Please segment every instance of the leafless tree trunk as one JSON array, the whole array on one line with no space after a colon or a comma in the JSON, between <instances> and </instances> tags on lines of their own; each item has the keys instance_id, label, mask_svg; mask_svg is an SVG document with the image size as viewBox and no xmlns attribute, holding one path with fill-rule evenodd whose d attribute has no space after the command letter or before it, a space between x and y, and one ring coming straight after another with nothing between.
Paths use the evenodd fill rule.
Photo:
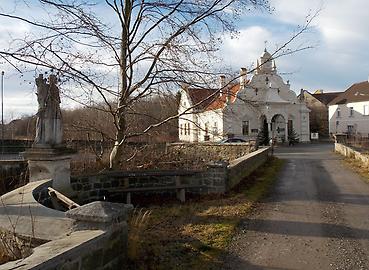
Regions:
<instances>
[{"instance_id":1,"label":"leafless tree trunk","mask_svg":"<svg viewBox=\"0 0 369 270\"><path fill-rule=\"evenodd\" d=\"M23 73L34 69L38 72L48 70L56 73L60 78L64 94L84 106L100 110L110 115L115 128L115 144L110 156L110 168L118 167L125 142L130 138L139 136L177 117L177 115L161 119L139 131L131 130L127 122L127 115L135 113L134 104L154 94L158 95L178 89L183 84L206 88L213 87L219 73L214 71L215 55L222 32L236 32L233 23L243 10L256 9L268 9L269 4L266 0L110 0L92 2L81 0L24 0L11 12L2 12L0 16L9 19L9 23L19 21L30 26L31 30L23 39L13 39L8 49L0 50L0 56L15 68ZM21 12L23 1L25 6L40 12L39 18L25 17ZM279 54L288 53L282 45Z\"/></svg>"}]
</instances>

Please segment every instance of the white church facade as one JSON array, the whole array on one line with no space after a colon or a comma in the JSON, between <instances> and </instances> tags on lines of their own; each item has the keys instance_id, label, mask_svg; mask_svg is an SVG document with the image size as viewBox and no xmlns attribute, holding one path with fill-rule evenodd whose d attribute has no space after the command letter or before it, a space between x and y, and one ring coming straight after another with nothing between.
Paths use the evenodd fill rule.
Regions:
<instances>
[{"instance_id":1,"label":"white church facade","mask_svg":"<svg viewBox=\"0 0 369 270\"><path fill-rule=\"evenodd\" d=\"M226 83L225 77L221 75L219 89L198 89L187 87L182 87L179 111L179 141L195 142L210 141L219 141L225 138L234 137L246 139L255 139L262 130L267 128L269 137L279 142L288 142L288 132L295 132L301 142L306 142L310 140L309 121L309 110L304 101L299 100L295 92L291 90L289 82L284 82L281 76L277 74L277 69L270 53L265 50L261 58L257 62L257 67L253 76L248 80L246 68L241 68L239 82L235 84Z\"/></svg>"}]
</instances>

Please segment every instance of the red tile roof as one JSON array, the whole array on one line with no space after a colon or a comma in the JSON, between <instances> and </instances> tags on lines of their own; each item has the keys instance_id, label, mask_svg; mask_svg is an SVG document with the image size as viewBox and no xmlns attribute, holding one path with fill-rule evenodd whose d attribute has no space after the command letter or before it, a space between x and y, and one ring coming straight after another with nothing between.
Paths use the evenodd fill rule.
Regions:
<instances>
[{"instance_id":1,"label":"red tile roof","mask_svg":"<svg viewBox=\"0 0 369 270\"><path fill-rule=\"evenodd\" d=\"M226 105L226 94L219 95L219 89L191 88L187 88L186 91L190 98L193 105L200 103L195 109L208 111L210 110L223 109ZM240 84L236 84L229 87L230 101L231 103L235 102L238 93L240 89Z\"/></svg>"},{"instance_id":2,"label":"red tile roof","mask_svg":"<svg viewBox=\"0 0 369 270\"><path fill-rule=\"evenodd\" d=\"M369 101L369 82L367 81L363 81L365 82L356 83L349 87L346 91L342 93L331 101L328 105L343 104L354 102Z\"/></svg>"}]
</instances>

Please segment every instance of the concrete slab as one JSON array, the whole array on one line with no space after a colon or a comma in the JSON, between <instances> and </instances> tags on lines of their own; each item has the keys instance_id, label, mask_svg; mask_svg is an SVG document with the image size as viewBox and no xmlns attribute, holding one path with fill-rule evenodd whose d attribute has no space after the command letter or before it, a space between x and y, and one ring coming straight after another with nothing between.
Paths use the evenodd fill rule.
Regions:
<instances>
[{"instance_id":1,"label":"concrete slab","mask_svg":"<svg viewBox=\"0 0 369 270\"><path fill-rule=\"evenodd\" d=\"M105 231L97 230L89 230L87 231L81 231L75 232L61 239L46 243L34 249L34 251L29 257L15 261L10 262L4 265L0 265L0 270L8 270L12 269L16 270L37 269L57 269L58 263L64 260L69 257L78 257L81 253L81 248L87 249L91 245L95 245L94 240L98 237L103 235ZM82 243L87 243L90 242L90 245L85 245L81 247ZM70 269L68 268L62 268L65 269Z\"/></svg>"},{"instance_id":2,"label":"concrete slab","mask_svg":"<svg viewBox=\"0 0 369 270\"><path fill-rule=\"evenodd\" d=\"M22 236L29 237L33 237L40 240L46 240L46 241L58 239L73 232L74 220L66 217L64 212L59 211L52 209L46 207L37 202L33 196L32 191L50 180L43 180L41 181L33 182L8 193L0 197L0 229L3 229L13 231Z\"/></svg>"}]
</instances>

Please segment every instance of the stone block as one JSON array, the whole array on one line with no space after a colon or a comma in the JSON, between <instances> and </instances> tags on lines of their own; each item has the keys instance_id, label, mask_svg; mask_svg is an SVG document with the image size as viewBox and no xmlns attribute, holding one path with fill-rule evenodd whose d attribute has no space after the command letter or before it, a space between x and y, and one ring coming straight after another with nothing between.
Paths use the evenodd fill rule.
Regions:
<instances>
[{"instance_id":1,"label":"stone block","mask_svg":"<svg viewBox=\"0 0 369 270\"><path fill-rule=\"evenodd\" d=\"M41 180L52 179L53 181L52 187L59 191L67 196L73 194L73 191L71 187L70 176L70 165L71 155L64 155L59 153L56 149L42 148L32 148L23 153L24 157L28 160L29 175L30 182L33 182Z\"/></svg>"},{"instance_id":2,"label":"stone block","mask_svg":"<svg viewBox=\"0 0 369 270\"><path fill-rule=\"evenodd\" d=\"M79 183L75 183L77 184L73 184L71 185L73 190L76 191L81 191L83 187L83 185Z\"/></svg>"},{"instance_id":3,"label":"stone block","mask_svg":"<svg viewBox=\"0 0 369 270\"><path fill-rule=\"evenodd\" d=\"M118 187L119 183L119 181L117 180L113 180L111 183L111 187Z\"/></svg>"},{"instance_id":4,"label":"stone block","mask_svg":"<svg viewBox=\"0 0 369 270\"><path fill-rule=\"evenodd\" d=\"M94 189L98 189L102 188L102 184L100 183L94 183L93 185Z\"/></svg>"},{"instance_id":5,"label":"stone block","mask_svg":"<svg viewBox=\"0 0 369 270\"><path fill-rule=\"evenodd\" d=\"M86 177L82 177L80 181L82 183L89 183L90 182L90 178Z\"/></svg>"},{"instance_id":6,"label":"stone block","mask_svg":"<svg viewBox=\"0 0 369 270\"><path fill-rule=\"evenodd\" d=\"M72 177L71 176L70 181L71 184L76 183L78 182L78 178L74 177Z\"/></svg>"},{"instance_id":7,"label":"stone block","mask_svg":"<svg viewBox=\"0 0 369 270\"><path fill-rule=\"evenodd\" d=\"M84 191L88 191L92 189L92 185L90 184L85 184L84 186L83 184L83 189Z\"/></svg>"},{"instance_id":8,"label":"stone block","mask_svg":"<svg viewBox=\"0 0 369 270\"><path fill-rule=\"evenodd\" d=\"M124 257L122 256L118 256L120 257L116 258L108 263L109 264L104 265L103 270L112 270L121 269L125 269L123 265L124 265Z\"/></svg>"},{"instance_id":9,"label":"stone block","mask_svg":"<svg viewBox=\"0 0 369 270\"><path fill-rule=\"evenodd\" d=\"M111 183L110 182L106 182L104 183L103 184L103 188L110 188L111 187Z\"/></svg>"},{"instance_id":10,"label":"stone block","mask_svg":"<svg viewBox=\"0 0 369 270\"><path fill-rule=\"evenodd\" d=\"M96 201L67 211L66 214L67 217L72 218L79 221L91 222L106 223L110 223L114 221L121 220L119 221L127 220L128 215L131 210L132 212L133 206L129 205L117 203L113 203L102 201Z\"/></svg>"},{"instance_id":11,"label":"stone block","mask_svg":"<svg viewBox=\"0 0 369 270\"><path fill-rule=\"evenodd\" d=\"M120 257L120 256L124 257L123 253L125 252L123 248L123 245L119 244L117 245L112 245L104 250L103 259L103 265L106 265L115 259Z\"/></svg>"},{"instance_id":12,"label":"stone block","mask_svg":"<svg viewBox=\"0 0 369 270\"><path fill-rule=\"evenodd\" d=\"M61 266L61 267L57 269L60 270L80 270L80 261L79 260L75 261L71 261L71 262L69 261L62 265Z\"/></svg>"},{"instance_id":13,"label":"stone block","mask_svg":"<svg viewBox=\"0 0 369 270\"><path fill-rule=\"evenodd\" d=\"M103 255L103 249L98 249L89 253L82 257L81 263L82 261L82 267L80 268L88 270L97 269L102 266L103 266L103 259L102 261Z\"/></svg>"},{"instance_id":14,"label":"stone block","mask_svg":"<svg viewBox=\"0 0 369 270\"><path fill-rule=\"evenodd\" d=\"M92 190L91 192L90 190L89 196L92 197L97 196L97 194L98 190Z\"/></svg>"}]
</instances>

